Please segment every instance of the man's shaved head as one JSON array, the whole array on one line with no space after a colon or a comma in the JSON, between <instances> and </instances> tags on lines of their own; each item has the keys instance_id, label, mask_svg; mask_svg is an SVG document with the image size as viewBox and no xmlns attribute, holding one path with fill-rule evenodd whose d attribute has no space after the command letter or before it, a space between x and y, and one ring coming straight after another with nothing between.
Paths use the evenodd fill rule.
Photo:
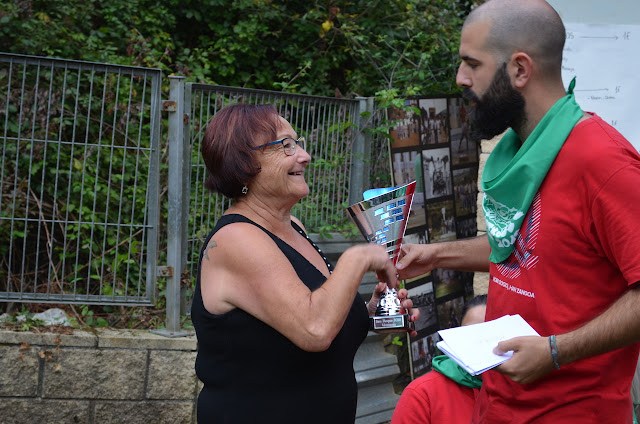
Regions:
<instances>
[{"instance_id":1,"label":"man's shaved head","mask_svg":"<svg viewBox=\"0 0 640 424\"><path fill-rule=\"evenodd\" d=\"M479 22L487 23L491 26L485 47L500 62L507 62L512 54L517 51L523 52L529 55L538 66L544 77L561 78L561 68L562 56L566 35L564 25L559 15L545 0L490 0L473 10L466 19L463 27Z\"/></svg>"}]
</instances>

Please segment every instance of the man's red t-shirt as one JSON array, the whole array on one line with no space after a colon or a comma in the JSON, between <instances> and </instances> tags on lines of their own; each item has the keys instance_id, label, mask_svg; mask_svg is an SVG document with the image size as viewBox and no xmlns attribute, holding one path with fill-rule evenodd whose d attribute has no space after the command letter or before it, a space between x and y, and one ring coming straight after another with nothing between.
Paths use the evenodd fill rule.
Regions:
<instances>
[{"instance_id":1,"label":"man's red t-shirt","mask_svg":"<svg viewBox=\"0 0 640 424\"><path fill-rule=\"evenodd\" d=\"M520 314L542 336L569 332L589 321L608 308L633 284L640 280L640 155L623 136L596 115L576 125L570 134L539 189L520 230L515 250L507 260L497 265L491 264L486 321L509 314ZM530 384L518 384L494 370L483 373L483 386L477 401L472 423L569 423L573 422L632 423L631 382L638 358L639 345L633 345L569 364Z\"/></svg>"}]
</instances>

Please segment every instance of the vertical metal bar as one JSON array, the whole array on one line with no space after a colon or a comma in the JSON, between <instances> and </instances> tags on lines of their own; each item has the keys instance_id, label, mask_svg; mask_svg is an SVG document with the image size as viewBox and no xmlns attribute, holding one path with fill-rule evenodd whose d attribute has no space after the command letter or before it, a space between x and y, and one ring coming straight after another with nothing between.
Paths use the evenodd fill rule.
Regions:
<instances>
[{"instance_id":1,"label":"vertical metal bar","mask_svg":"<svg viewBox=\"0 0 640 424\"><path fill-rule=\"evenodd\" d=\"M183 151L183 161L181 162L182 184L181 194L182 196L181 204L182 208L181 243L181 253L180 260L181 268L178 277L179 285L179 301L180 315L184 315L187 309L186 300L186 293L187 287L182 284L183 273L186 269L188 248L189 221L190 199L190 182L192 159L192 147L190 141L191 103L191 92L190 87L186 91L184 80L181 81L182 92L179 101L183 106L182 115L177 116L183 124L181 136L181 140Z\"/></svg>"},{"instance_id":2,"label":"vertical metal bar","mask_svg":"<svg viewBox=\"0 0 640 424\"><path fill-rule=\"evenodd\" d=\"M42 222L41 226L45 227L45 231L47 239L45 250L47 253L47 269L46 273L47 289L47 298L51 291L51 286L52 280L57 281L57 272L52 279L51 277L52 265L53 261L51 260L53 243L53 229L55 216L52 215L51 230L47 231L48 224L45 219L43 207L44 198L45 176L48 172L47 159L47 154L49 146L49 127L51 112L51 105L53 85L54 69L53 62L50 65L50 77L47 104L46 121L44 139L44 144L43 165L41 169L42 175L40 183L40 199L39 203L40 215ZM52 209L55 210L55 200L58 194L54 191L52 195L53 202Z\"/></svg>"},{"instance_id":3,"label":"vertical metal bar","mask_svg":"<svg viewBox=\"0 0 640 424\"><path fill-rule=\"evenodd\" d=\"M199 240L205 234L199 234L199 230L203 230L208 223L206 220L212 213L212 207L214 195L207 196L205 185L208 174L203 164L201 155L198 155L195 164L192 163L192 167L191 171L196 173L192 183L196 185L192 187L194 193L192 213L199 215L198 220L194 215L193 224L193 231L191 231L192 241L190 249L190 274L192 279L196 277L195 272L197 272L197 264L194 259L198 250ZM194 97L189 83L184 103L189 96L193 98L193 109L190 104L189 108L195 111L197 105L197 122L198 132L193 134L193 138L191 142L193 152L200 147L202 136L206 130L206 126L208 122L209 111L211 107L211 92L209 92L206 98L206 109L205 106L205 92L201 90ZM190 122L196 122L195 117L191 116ZM205 213L205 205L207 209Z\"/></svg>"},{"instance_id":4,"label":"vertical metal bar","mask_svg":"<svg viewBox=\"0 0 640 424\"><path fill-rule=\"evenodd\" d=\"M109 157L109 168L107 182L107 190L104 212L103 232L102 253L100 262L99 285L99 294L103 294L103 285L105 280L104 275L105 270L107 237L110 228L109 217L109 212L111 200L111 188L113 171L114 157L118 119L118 115L122 74L120 69L117 75L117 81L115 91L115 97L113 113L113 120L111 132L111 142L109 148L110 152ZM96 188L99 177L100 165L96 166ZM98 225L94 221L92 225Z\"/></svg>"},{"instance_id":5,"label":"vertical metal bar","mask_svg":"<svg viewBox=\"0 0 640 424\"><path fill-rule=\"evenodd\" d=\"M3 134L2 159L0 170L0 207L4 202L2 193L4 193L4 181L5 177L4 173L6 168L5 163L7 144L8 130L8 126L10 110L9 106L10 102L11 87L13 74L13 59L11 59L9 63L9 69L7 79L7 92L5 114L5 122ZM10 293L11 275L11 267L12 265L11 256L13 249L13 230L9 234L9 251L7 267L6 294ZM13 223L15 211L13 211L11 218L11 228L13 228Z\"/></svg>"},{"instance_id":6,"label":"vertical metal bar","mask_svg":"<svg viewBox=\"0 0 640 424\"><path fill-rule=\"evenodd\" d=\"M349 204L354 204L362 200L361 198L364 190L366 190L365 185L365 177L364 160L358 160L358 157L364 158L366 138L363 130L367 120L361 115L367 111L367 98L359 97L359 109L358 130L358 134L352 145L350 181L349 196Z\"/></svg>"},{"instance_id":7,"label":"vertical metal bar","mask_svg":"<svg viewBox=\"0 0 640 424\"><path fill-rule=\"evenodd\" d=\"M145 208L148 213L148 220L149 228L146 235L147 239L146 264L146 292L150 301L155 301L156 297L156 270L158 250L158 230L160 223L160 180L159 176L160 172L160 142L161 120L161 80L162 74L158 71L151 76L150 117L150 125L151 129L150 138L150 163L148 172L149 178L149 182L147 191L148 195L148 202Z\"/></svg>"},{"instance_id":8,"label":"vertical metal bar","mask_svg":"<svg viewBox=\"0 0 640 424\"><path fill-rule=\"evenodd\" d=\"M313 125L314 121L312 117L312 111L314 107L314 102L308 98L306 107L305 134L308 140L306 148L311 157L311 163L313 163L314 158L315 154L314 149L316 140L314 139L313 130ZM304 208L304 217L302 222L307 224L310 222L309 217L311 208ZM307 176L307 181L309 185L312 182L308 180L309 176Z\"/></svg>"},{"instance_id":9,"label":"vertical metal bar","mask_svg":"<svg viewBox=\"0 0 640 424\"><path fill-rule=\"evenodd\" d=\"M20 147L20 143L22 139L22 123L24 112L25 86L26 84L27 66L26 61L24 64L21 91L21 98L19 110L18 131L16 139L16 148L15 171L13 197L13 207L12 211L13 217L11 228L11 233L13 237L16 211L16 197L18 193L19 160ZM24 293L24 276L25 260L24 256L26 249L26 231L22 238L23 252L21 265L20 284L20 294Z\"/></svg>"},{"instance_id":10,"label":"vertical metal bar","mask_svg":"<svg viewBox=\"0 0 640 424\"><path fill-rule=\"evenodd\" d=\"M184 114L184 77L178 76L170 76L170 99L176 103L176 110L169 113L169 160L168 183L168 213L167 236L167 252L168 266L173 267L173 275L167 278L166 299L167 316L166 321L166 330L170 333L176 333L180 331L180 281L183 268L182 259L182 253L183 245L182 238L183 220L188 217L183 216L184 210L182 203L182 191L184 186L183 177L183 167L185 162L183 142L184 126L183 118Z\"/></svg>"},{"instance_id":11,"label":"vertical metal bar","mask_svg":"<svg viewBox=\"0 0 640 424\"><path fill-rule=\"evenodd\" d=\"M88 143L90 131L90 116L87 114L87 119L84 143L84 150L82 166L83 171L81 180L79 206L76 242L76 259L74 269L74 300L77 293L79 277L78 277L80 253L81 249L81 235L84 211L85 176L87 173ZM103 86L103 94L98 138L96 142L98 146L98 150L96 163L100 164L102 129L102 125L104 114L107 78L108 76L105 70L105 78ZM81 79L81 68L77 72L76 95L73 118L73 126L71 142L73 147L76 143L75 137L76 129L76 120L78 113L79 92ZM94 226L91 226L89 241L88 257L86 261L87 277L87 295L89 292L89 284L91 273L93 246L93 234ZM95 204L97 196L97 187L94 187L94 204L91 210L95 212ZM72 160L71 166L73 166L73 157ZM92 74L95 72L92 68Z\"/></svg>"},{"instance_id":12,"label":"vertical metal bar","mask_svg":"<svg viewBox=\"0 0 640 424\"><path fill-rule=\"evenodd\" d=\"M134 75L132 71L129 80L129 91L125 116L125 126L123 138L121 158L120 177L120 189L117 203L118 203L117 219L115 223L116 233L116 238L114 246L114 261L112 273L113 276L111 286L112 298L115 298L117 287L117 279L119 267L119 261L118 256L120 245L120 236L123 231L122 212L122 206L124 202L124 191L127 161L127 157L129 149L128 141L129 137L129 127L131 120L132 101L134 86ZM126 299L128 295L128 275L125 274L123 293ZM131 249L126 249L130 254ZM104 292L100 290L100 296Z\"/></svg>"},{"instance_id":13,"label":"vertical metal bar","mask_svg":"<svg viewBox=\"0 0 640 424\"><path fill-rule=\"evenodd\" d=\"M328 192L329 194L329 209L323 208L323 220L332 224L333 217L329 214L333 211L338 210L336 206L337 189L343 178L340 168L336 166L335 160L341 150L341 143L343 142L338 124L338 111L337 113L338 106L335 104L328 104L330 111L330 123L329 146L328 144L329 152L328 160L334 162L335 171L336 179L330 178L327 172L325 176L327 182L331 181Z\"/></svg>"},{"instance_id":14,"label":"vertical metal bar","mask_svg":"<svg viewBox=\"0 0 640 424\"><path fill-rule=\"evenodd\" d=\"M129 219L130 226L129 235L130 244L134 241L134 236L135 216L137 200L138 182L140 174L140 161L143 149L142 140L142 133L145 111L145 102L147 91L147 75L145 71L142 80L142 93L139 102L139 113L137 122L138 128L138 132L135 145L135 171L133 181L133 198L131 201L131 213ZM126 270L125 293L127 293L130 271L131 273L132 250L128 249ZM137 297L142 296L142 282L141 277L143 273L139 271L137 285ZM146 207L143 214L146 219ZM142 260L138 264L142 269ZM147 220L143 219L143 227Z\"/></svg>"},{"instance_id":15,"label":"vertical metal bar","mask_svg":"<svg viewBox=\"0 0 640 424\"><path fill-rule=\"evenodd\" d=\"M72 178L71 178L74 160L74 143L70 143L69 164L68 172L67 193L65 213L63 233L63 240L62 251L63 253L61 269L63 272L62 284L64 285L66 278L64 271L66 270L67 248L67 238L69 231L69 227L70 201L72 189ZM62 90L60 97L60 122L58 132L58 145L62 146L62 134L64 126L65 101L68 71L67 63L64 67ZM58 178L56 178L56 190L58 183ZM75 278L74 281L74 288L73 292L75 293ZM60 160L60 156L59 154L58 160Z\"/></svg>"}]
</instances>

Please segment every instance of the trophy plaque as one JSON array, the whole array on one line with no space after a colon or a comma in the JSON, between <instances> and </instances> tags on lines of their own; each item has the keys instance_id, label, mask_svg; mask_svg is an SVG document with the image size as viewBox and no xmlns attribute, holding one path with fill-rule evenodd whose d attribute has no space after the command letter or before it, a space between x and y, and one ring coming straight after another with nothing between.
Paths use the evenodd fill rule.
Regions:
<instances>
[{"instance_id":1,"label":"trophy plaque","mask_svg":"<svg viewBox=\"0 0 640 424\"><path fill-rule=\"evenodd\" d=\"M347 208L348 213L367 242L379 244L385 248L394 266L397 262L408 219L412 201L416 186L416 180L404 186L369 190L364 193L364 200ZM396 294L396 290L387 288L377 305L375 316L370 317L370 330L380 333L408 332L414 329L414 325L409 319L409 314L400 314L400 302Z\"/></svg>"}]
</instances>

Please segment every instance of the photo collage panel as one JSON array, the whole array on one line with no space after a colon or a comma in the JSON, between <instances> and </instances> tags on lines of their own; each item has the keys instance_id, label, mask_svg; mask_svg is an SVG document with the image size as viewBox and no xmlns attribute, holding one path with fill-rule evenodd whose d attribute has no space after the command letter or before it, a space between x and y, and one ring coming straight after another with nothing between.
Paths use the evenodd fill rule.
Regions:
<instances>
[{"instance_id":1,"label":"photo collage panel","mask_svg":"<svg viewBox=\"0 0 640 424\"><path fill-rule=\"evenodd\" d=\"M397 123L389 132L392 140L390 148L393 184L397 187L416 181L416 190L408 220L404 243L423 244L447 241L477 236L477 211L479 142L470 138L469 117L471 107L467 101L458 96L418 97L405 100L405 108L391 110L389 117ZM429 273L404 282L415 305L421 312L416 328L419 337L410 339L411 376L415 378L431 370L431 359L440 354L435 344L439 340L437 331L460 325L462 308L465 301L473 297L473 273L436 268Z\"/></svg>"}]
</instances>

